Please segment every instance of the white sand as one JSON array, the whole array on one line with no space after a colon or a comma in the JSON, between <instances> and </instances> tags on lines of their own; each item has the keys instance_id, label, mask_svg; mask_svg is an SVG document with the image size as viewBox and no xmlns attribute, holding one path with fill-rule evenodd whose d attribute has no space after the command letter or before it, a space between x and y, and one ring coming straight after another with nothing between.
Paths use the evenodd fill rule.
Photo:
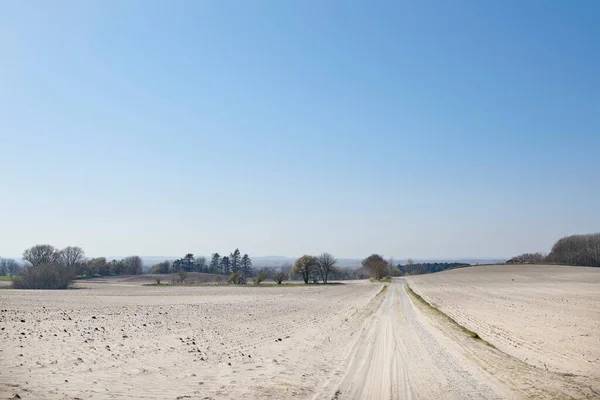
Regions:
<instances>
[{"instance_id":1,"label":"white sand","mask_svg":"<svg viewBox=\"0 0 600 400\"><path fill-rule=\"evenodd\" d=\"M153 287L118 282L110 283L82 284L91 288L65 291L19 291L3 289L0 294L0 398L9 398L16 393L24 399L86 399L123 398L132 399L219 398L306 398L312 396L329 378L336 366L343 361L340 349L346 347L355 328L345 329L359 317L358 309L365 306L380 291L380 286L366 282L324 287Z\"/></svg>"},{"instance_id":2,"label":"white sand","mask_svg":"<svg viewBox=\"0 0 600 400\"><path fill-rule=\"evenodd\" d=\"M596 391L600 390L600 268L567 267L561 266L513 266L502 265L465 268L435 274L410 277L406 280L416 292L462 325L475 332L504 352L539 369L580 377L580 382L589 383Z\"/></svg>"},{"instance_id":3,"label":"white sand","mask_svg":"<svg viewBox=\"0 0 600 400\"><path fill-rule=\"evenodd\" d=\"M406 279L417 293L496 346L498 350L470 336L444 316L409 294L402 279L395 279L388 290L378 295L383 285L361 282L325 287L162 287L142 286L143 279L108 279L103 281L79 283L81 289L65 291L30 291L0 290L0 398L9 398L18 393L22 399L337 399L519 399L600 398L598 366L600 335L600 270L586 268L497 266L468 268Z\"/></svg>"}]
</instances>

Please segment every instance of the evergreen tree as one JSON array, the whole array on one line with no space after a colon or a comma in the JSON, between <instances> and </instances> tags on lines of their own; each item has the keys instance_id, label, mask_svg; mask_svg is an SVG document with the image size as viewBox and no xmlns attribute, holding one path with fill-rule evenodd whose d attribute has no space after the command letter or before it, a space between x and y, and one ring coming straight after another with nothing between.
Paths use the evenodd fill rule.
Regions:
<instances>
[{"instance_id":1,"label":"evergreen tree","mask_svg":"<svg viewBox=\"0 0 600 400\"><path fill-rule=\"evenodd\" d=\"M192 271L195 263L195 261L194 257L192 253L189 253L185 255L185 256L182 260L183 268L185 271L190 272Z\"/></svg>"},{"instance_id":2,"label":"evergreen tree","mask_svg":"<svg viewBox=\"0 0 600 400\"><path fill-rule=\"evenodd\" d=\"M242 256L241 261L240 267L241 273L244 277L245 278L252 276L253 269L251 260L247 253Z\"/></svg>"},{"instance_id":3,"label":"evergreen tree","mask_svg":"<svg viewBox=\"0 0 600 400\"><path fill-rule=\"evenodd\" d=\"M220 269L222 274L229 275L230 273L230 266L231 266L229 257L225 256L223 257L222 258L220 264Z\"/></svg>"},{"instance_id":4,"label":"evergreen tree","mask_svg":"<svg viewBox=\"0 0 600 400\"><path fill-rule=\"evenodd\" d=\"M213 256L212 257L210 265L210 269L212 273L218 273L219 271L221 258L219 254L220 253L215 253L211 255Z\"/></svg>"},{"instance_id":5,"label":"evergreen tree","mask_svg":"<svg viewBox=\"0 0 600 400\"><path fill-rule=\"evenodd\" d=\"M240 253L239 249L236 248L234 252L230 254L229 258L232 272L235 273L235 272L239 272L240 268Z\"/></svg>"}]
</instances>

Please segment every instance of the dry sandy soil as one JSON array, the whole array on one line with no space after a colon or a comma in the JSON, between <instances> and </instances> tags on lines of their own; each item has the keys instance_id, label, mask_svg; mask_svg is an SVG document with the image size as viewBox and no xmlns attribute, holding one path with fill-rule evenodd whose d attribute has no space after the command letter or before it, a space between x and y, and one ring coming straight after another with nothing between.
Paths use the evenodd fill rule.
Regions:
<instances>
[{"instance_id":1,"label":"dry sandy soil","mask_svg":"<svg viewBox=\"0 0 600 400\"><path fill-rule=\"evenodd\" d=\"M23 399L281 399L444 399L599 398L597 366L599 337L600 270L587 269L512 267L503 266L469 268L407 279L415 291L490 342L491 346L469 335L455 323L411 293L403 279L396 279L388 287L363 281L341 285L297 287L168 287L142 286L140 281L121 279L78 283L79 289L64 291L28 291L0 290L0 398L12 398L16 393ZM553 362L562 350L562 362Z\"/></svg>"},{"instance_id":2,"label":"dry sandy soil","mask_svg":"<svg viewBox=\"0 0 600 400\"><path fill-rule=\"evenodd\" d=\"M500 350L527 365L535 367L529 371L548 371L550 376L567 386L560 376L581 385L582 390L592 398L600 398L600 268L531 265L523 266L500 265L465 268L435 274L410 277L407 281L413 289L429 302L462 325L475 332Z\"/></svg>"},{"instance_id":3,"label":"dry sandy soil","mask_svg":"<svg viewBox=\"0 0 600 400\"><path fill-rule=\"evenodd\" d=\"M0 295L0 398L11 398L15 393L24 399L92 399L261 398L311 398L324 385L344 360L343 351L368 313L368 306L383 286L366 282L340 285L297 287L167 287L143 286L136 282L109 279L99 282L79 282L80 289L64 291L20 291L1 289Z\"/></svg>"}]
</instances>

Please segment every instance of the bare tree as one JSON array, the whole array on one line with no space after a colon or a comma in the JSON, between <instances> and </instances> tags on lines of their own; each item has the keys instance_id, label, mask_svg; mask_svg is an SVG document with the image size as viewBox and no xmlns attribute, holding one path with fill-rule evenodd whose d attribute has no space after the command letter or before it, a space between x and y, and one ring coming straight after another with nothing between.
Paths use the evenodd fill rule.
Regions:
<instances>
[{"instance_id":1,"label":"bare tree","mask_svg":"<svg viewBox=\"0 0 600 400\"><path fill-rule=\"evenodd\" d=\"M288 277L292 275L293 263L288 262L284 262L281 267L281 271Z\"/></svg>"},{"instance_id":2,"label":"bare tree","mask_svg":"<svg viewBox=\"0 0 600 400\"><path fill-rule=\"evenodd\" d=\"M0 275L10 275L10 276L14 275L18 272L19 268L19 264L14 260L10 259L0 259Z\"/></svg>"},{"instance_id":3,"label":"bare tree","mask_svg":"<svg viewBox=\"0 0 600 400\"><path fill-rule=\"evenodd\" d=\"M70 246L61 250L59 254L60 262L70 267L74 267L84 262L85 256L84 250L79 247L75 246Z\"/></svg>"},{"instance_id":4,"label":"bare tree","mask_svg":"<svg viewBox=\"0 0 600 400\"><path fill-rule=\"evenodd\" d=\"M205 257L196 257L195 263L195 267L194 269L198 272L207 272L208 268L207 263L207 261Z\"/></svg>"},{"instance_id":5,"label":"bare tree","mask_svg":"<svg viewBox=\"0 0 600 400\"><path fill-rule=\"evenodd\" d=\"M362 261L362 265L370 271L371 277L375 279L380 280L385 277L388 273L388 262L384 260L383 256L376 254L372 254L372 255L363 260Z\"/></svg>"},{"instance_id":6,"label":"bare tree","mask_svg":"<svg viewBox=\"0 0 600 400\"><path fill-rule=\"evenodd\" d=\"M272 279L278 284L282 284L283 281L287 279L287 275L285 272L281 271L282 272L278 272L272 275Z\"/></svg>"},{"instance_id":7,"label":"bare tree","mask_svg":"<svg viewBox=\"0 0 600 400\"><path fill-rule=\"evenodd\" d=\"M292 270L292 274L297 276L301 276L306 285L308 283L310 278L317 266L317 258L313 256L308 255L304 255L295 262Z\"/></svg>"},{"instance_id":8,"label":"bare tree","mask_svg":"<svg viewBox=\"0 0 600 400\"><path fill-rule=\"evenodd\" d=\"M553 246L551 251L546 260L550 262L570 265L583 266L600 267L600 233L593 233L595 234L575 235L569 236L559 239Z\"/></svg>"},{"instance_id":9,"label":"bare tree","mask_svg":"<svg viewBox=\"0 0 600 400\"><path fill-rule=\"evenodd\" d=\"M141 257L137 256L132 256L125 258L123 261L127 268L126 269L127 273L131 275L142 274L143 270L143 263Z\"/></svg>"},{"instance_id":10,"label":"bare tree","mask_svg":"<svg viewBox=\"0 0 600 400\"><path fill-rule=\"evenodd\" d=\"M323 283L327 283L329 275L337 262L337 259L331 254L326 252L321 254L317 257L317 270L320 277Z\"/></svg>"},{"instance_id":11,"label":"bare tree","mask_svg":"<svg viewBox=\"0 0 600 400\"><path fill-rule=\"evenodd\" d=\"M539 263L543 263L547 257L542 253L525 253L518 256L512 258L505 263L510 264L519 264L526 263L530 264Z\"/></svg>"},{"instance_id":12,"label":"bare tree","mask_svg":"<svg viewBox=\"0 0 600 400\"><path fill-rule=\"evenodd\" d=\"M36 245L28 249L23 252L23 259L27 261L34 266L44 264L50 264L54 263L58 261L60 257L60 252L56 250L53 246L49 245Z\"/></svg>"},{"instance_id":13,"label":"bare tree","mask_svg":"<svg viewBox=\"0 0 600 400\"><path fill-rule=\"evenodd\" d=\"M182 269L178 271L178 276L179 280L178 283L184 283L188 276L188 273L184 270Z\"/></svg>"}]
</instances>

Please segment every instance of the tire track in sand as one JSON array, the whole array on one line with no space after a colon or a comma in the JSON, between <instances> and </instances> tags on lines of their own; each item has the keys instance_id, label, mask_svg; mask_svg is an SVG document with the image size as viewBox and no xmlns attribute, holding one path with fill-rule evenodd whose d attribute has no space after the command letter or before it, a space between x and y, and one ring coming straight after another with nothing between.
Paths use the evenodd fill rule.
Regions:
<instances>
[{"instance_id":1,"label":"tire track in sand","mask_svg":"<svg viewBox=\"0 0 600 400\"><path fill-rule=\"evenodd\" d=\"M506 388L488 376L480 367L461 356L444 343L444 337L432 332L432 328L416 310L403 287L404 279L394 279L381 305L367 327L363 331L357 342L356 350L349 361L336 398L341 400L354 399L501 399L513 397Z\"/></svg>"}]
</instances>

